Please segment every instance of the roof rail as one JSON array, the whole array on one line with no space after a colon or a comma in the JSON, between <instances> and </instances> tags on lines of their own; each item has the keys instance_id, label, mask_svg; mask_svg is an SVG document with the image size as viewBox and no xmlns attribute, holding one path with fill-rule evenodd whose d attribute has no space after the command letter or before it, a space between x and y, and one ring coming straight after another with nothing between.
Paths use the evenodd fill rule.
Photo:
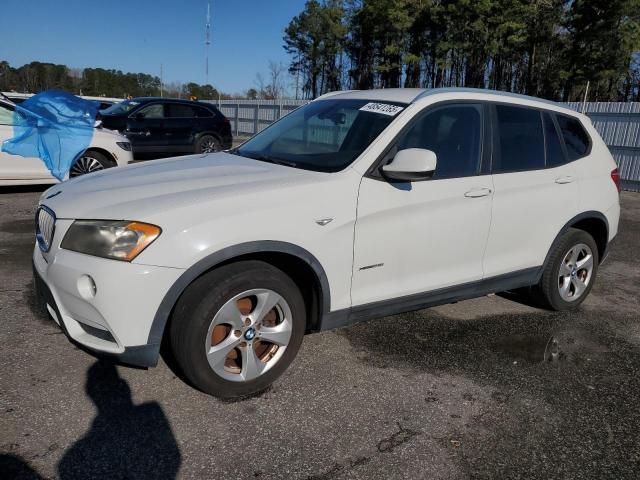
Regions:
<instances>
[{"instance_id":1,"label":"roof rail","mask_svg":"<svg viewBox=\"0 0 640 480\"><path fill-rule=\"evenodd\" d=\"M315 101L328 98L337 95L346 93L360 91L358 90L342 90L338 91L328 92L320 96L313 100L311 101Z\"/></svg>"},{"instance_id":2,"label":"roof rail","mask_svg":"<svg viewBox=\"0 0 640 480\"><path fill-rule=\"evenodd\" d=\"M488 89L461 87L448 87L446 88L439 88L427 89L416 97L413 101L413 103L423 98L440 93L481 93L520 99L534 101L548 104L560 107L566 107L560 103L536 97L514 93Z\"/></svg>"}]
</instances>

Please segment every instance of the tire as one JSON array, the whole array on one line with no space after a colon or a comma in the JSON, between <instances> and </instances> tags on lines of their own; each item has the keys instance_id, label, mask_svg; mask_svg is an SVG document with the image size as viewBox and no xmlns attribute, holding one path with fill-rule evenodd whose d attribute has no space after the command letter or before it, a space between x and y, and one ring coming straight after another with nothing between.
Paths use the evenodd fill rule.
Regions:
<instances>
[{"instance_id":1,"label":"tire","mask_svg":"<svg viewBox=\"0 0 640 480\"><path fill-rule=\"evenodd\" d=\"M116 166L115 162L108 158L104 154L90 150L85 152L84 152L72 166L69 172L69 178L77 177L89 173L102 170Z\"/></svg>"},{"instance_id":2,"label":"tire","mask_svg":"<svg viewBox=\"0 0 640 480\"><path fill-rule=\"evenodd\" d=\"M223 150L221 141L215 136L206 134L202 136L196 141L195 148L195 153L211 153L218 152Z\"/></svg>"},{"instance_id":3,"label":"tire","mask_svg":"<svg viewBox=\"0 0 640 480\"><path fill-rule=\"evenodd\" d=\"M587 297L595 281L599 263L599 255L597 246L592 236L585 231L571 228L560 239L552 248L549 259L539 283L534 289L534 293L542 307L557 311L575 310ZM586 257L590 256L590 260Z\"/></svg>"},{"instance_id":4,"label":"tire","mask_svg":"<svg viewBox=\"0 0 640 480\"><path fill-rule=\"evenodd\" d=\"M280 270L267 263L259 261L242 261L217 268L205 274L193 282L182 295L177 304L170 325L170 344L175 359L182 372L193 385L204 392L223 399L234 399L256 394L265 390L286 370L297 354L306 328L306 314L304 300L293 280ZM264 304L273 303L276 298L280 298L273 309L259 313ZM268 338L281 340L281 346L264 340ZM290 329L290 336L286 341L287 329Z\"/></svg>"}]
</instances>

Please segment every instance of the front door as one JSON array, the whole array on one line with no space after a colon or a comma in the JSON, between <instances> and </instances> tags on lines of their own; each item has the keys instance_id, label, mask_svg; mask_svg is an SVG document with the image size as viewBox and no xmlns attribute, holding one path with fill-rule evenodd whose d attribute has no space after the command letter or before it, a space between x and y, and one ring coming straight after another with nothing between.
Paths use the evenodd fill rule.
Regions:
<instances>
[{"instance_id":1,"label":"front door","mask_svg":"<svg viewBox=\"0 0 640 480\"><path fill-rule=\"evenodd\" d=\"M123 133L130 139L134 153L165 153L167 146L167 140L165 134L165 105L162 103L152 103L146 105L132 113L128 118L125 131Z\"/></svg>"},{"instance_id":2,"label":"front door","mask_svg":"<svg viewBox=\"0 0 640 480\"><path fill-rule=\"evenodd\" d=\"M489 231L493 187L490 174L482 174L485 108L481 105L468 103L448 103L430 108L419 116L397 140L393 149L420 148L431 150L437 155L437 168L431 180L408 183L391 183L374 175L363 177L359 192L355 238L352 290L352 305L357 306L481 280L483 276L482 262Z\"/></svg>"}]
</instances>

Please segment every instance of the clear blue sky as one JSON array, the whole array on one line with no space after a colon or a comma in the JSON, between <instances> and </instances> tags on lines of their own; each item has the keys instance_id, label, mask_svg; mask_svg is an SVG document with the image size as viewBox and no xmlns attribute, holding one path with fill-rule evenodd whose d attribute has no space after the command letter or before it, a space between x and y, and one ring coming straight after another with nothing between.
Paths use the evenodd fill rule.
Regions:
<instances>
[{"instance_id":1,"label":"clear blue sky","mask_svg":"<svg viewBox=\"0 0 640 480\"><path fill-rule=\"evenodd\" d=\"M113 68L128 72L141 72L159 75L162 62L165 82L175 81L205 83L204 55L205 19L208 0L1 0L0 15L3 20L0 29L0 60L7 60L13 67L34 61L59 63L78 68L91 67ZM209 52L209 82L226 93L241 92L255 85L256 72L266 73L269 60L288 62L282 40L284 29L292 18L302 10L306 0L211 0L212 16L211 44Z\"/></svg>"}]
</instances>

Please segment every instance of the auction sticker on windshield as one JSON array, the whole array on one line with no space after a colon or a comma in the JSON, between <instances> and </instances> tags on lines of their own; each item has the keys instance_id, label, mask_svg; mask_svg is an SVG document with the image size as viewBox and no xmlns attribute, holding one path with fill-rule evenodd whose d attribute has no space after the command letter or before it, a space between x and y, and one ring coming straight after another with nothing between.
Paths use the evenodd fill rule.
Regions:
<instances>
[{"instance_id":1,"label":"auction sticker on windshield","mask_svg":"<svg viewBox=\"0 0 640 480\"><path fill-rule=\"evenodd\" d=\"M404 107L399 106L391 104L379 103L368 103L358 110L369 112L382 114L391 116L395 115L404 109Z\"/></svg>"}]
</instances>

